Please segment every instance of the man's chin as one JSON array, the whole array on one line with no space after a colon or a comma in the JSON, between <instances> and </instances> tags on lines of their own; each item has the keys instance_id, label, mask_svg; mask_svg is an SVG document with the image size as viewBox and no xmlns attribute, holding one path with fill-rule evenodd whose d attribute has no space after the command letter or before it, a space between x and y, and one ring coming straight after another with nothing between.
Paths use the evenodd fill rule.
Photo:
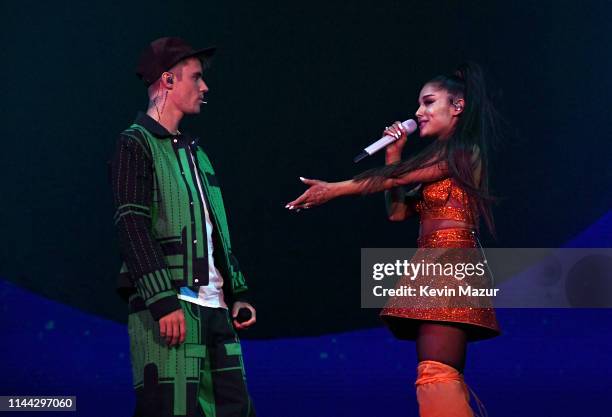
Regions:
<instances>
[{"instance_id":1,"label":"man's chin","mask_svg":"<svg viewBox=\"0 0 612 417\"><path fill-rule=\"evenodd\" d=\"M197 114L199 114L201 112L200 105L198 105L194 108L190 110L192 111L185 112L186 115Z\"/></svg>"}]
</instances>

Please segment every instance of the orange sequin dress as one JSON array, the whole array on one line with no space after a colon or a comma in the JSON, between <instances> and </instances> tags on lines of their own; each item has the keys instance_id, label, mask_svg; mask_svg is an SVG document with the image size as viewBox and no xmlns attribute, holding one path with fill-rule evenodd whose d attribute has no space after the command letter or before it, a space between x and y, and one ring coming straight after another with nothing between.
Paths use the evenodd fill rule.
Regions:
<instances>
[{"instance_id":1,"label":"orange sequin dress","mask_svg":"<svg viewBox=\"0 0 612 417\"><path fill-rule=\"evenodd\" d=\"M456 292L438 296L395 296L390 298L381 313L381 317L395 336L401 339L416 339L418 327L423 321L456 323L467 331L468 340L480 340L497 336L500 332L490 298L459 295L459 287L484 288L491 288L491 278L487 269L484 275L459 278L442 274L420 274L415 277L404 276L399 279L396 288L403 286L439 288L453 288ZM421 220L453 220L465 223L469 228L442 228L418 239L418 250L409 262L413 263L429 263L433 262L444 265L473 264L482 263L484 259L474 230L477 218L470 208L470 198L465 190L449 177L445 179L424 185L422 193L423 197L415 206L416 211L420 214Z\"/></svg>"}]
</instances>

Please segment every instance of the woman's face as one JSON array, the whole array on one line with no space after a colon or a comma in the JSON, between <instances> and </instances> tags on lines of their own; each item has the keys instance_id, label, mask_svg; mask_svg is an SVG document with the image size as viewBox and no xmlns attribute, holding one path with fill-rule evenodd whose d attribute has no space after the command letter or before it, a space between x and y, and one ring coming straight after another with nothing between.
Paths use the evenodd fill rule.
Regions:
<instances>
[{"instance_id":1,"label":"woman's face","mask_svg":"<svg viewBox=\"0 0 612 417\"><path fill-rule=\"evenodd\" d=\"M422 89L419 96L419 107L415 114L417 116L419 128L419 133L421 137L434 137L444 139L450 137L458 120L457 116L463 111L464 99L458 99L453 102L451 102L448 92L435 84L426 84Z\"/></svg>"}]
</instances>

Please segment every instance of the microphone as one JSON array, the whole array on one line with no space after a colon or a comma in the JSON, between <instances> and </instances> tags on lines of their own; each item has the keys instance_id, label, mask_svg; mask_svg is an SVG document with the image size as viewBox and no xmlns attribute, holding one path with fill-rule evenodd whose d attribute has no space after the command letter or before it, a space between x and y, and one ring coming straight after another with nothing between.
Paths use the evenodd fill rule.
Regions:
<instances>
[{"instance_id":1,"label":"microphone","mask_svg":"<svg viewBox=\"0 0 612 417\"><path fill-rule=\"evenodd\" d=\"M248 309L243 307L238 310L238 314L236 320L240 323L246 322L247 321L251 319L252 315L251 311Z\"/></svg>"},{"instance_id":2,"label":"microphone","mask_svg":"<svg viewBox=\"0 0 612 417\"><path fill-rule=\"evenodd\" d=\"M368 156L370 156L389 145L397 140L395 137L386 135L380 139L364 149L361 153L354 158L354 162L356 163ZM404 128L406 129L407 135L412 134L417 128L417 124L412 118L401 123Z\"/></svg>"}]
</instances>

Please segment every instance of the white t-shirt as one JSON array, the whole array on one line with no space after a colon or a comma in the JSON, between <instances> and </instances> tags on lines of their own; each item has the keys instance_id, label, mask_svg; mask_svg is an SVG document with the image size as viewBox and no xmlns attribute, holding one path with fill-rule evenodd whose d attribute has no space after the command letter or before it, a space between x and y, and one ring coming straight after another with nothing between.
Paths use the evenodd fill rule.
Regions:
<instances>
[{"instance_id":1,"label":"white t-shirt","mask_svg":"<svg viewBox=\"0 0 612 417\"><path fill-rule=\"evenodd\" d=\"M180 299L207 307L216 308L228 308L224 300L223 292L222 288L223 284L223 279L219 271L214 265L213 250L214 251L212 233L213 235L213 226L203 192L199 172L197 172L196 178L200 196L201 203L204 208L206 224L206 235L208 251L209 281L208 285L199 287L198 293L187 287L181 287L178 297ZM196 167L192 151L189 152L193 163Z\"/></svg>"}]
</instances>

